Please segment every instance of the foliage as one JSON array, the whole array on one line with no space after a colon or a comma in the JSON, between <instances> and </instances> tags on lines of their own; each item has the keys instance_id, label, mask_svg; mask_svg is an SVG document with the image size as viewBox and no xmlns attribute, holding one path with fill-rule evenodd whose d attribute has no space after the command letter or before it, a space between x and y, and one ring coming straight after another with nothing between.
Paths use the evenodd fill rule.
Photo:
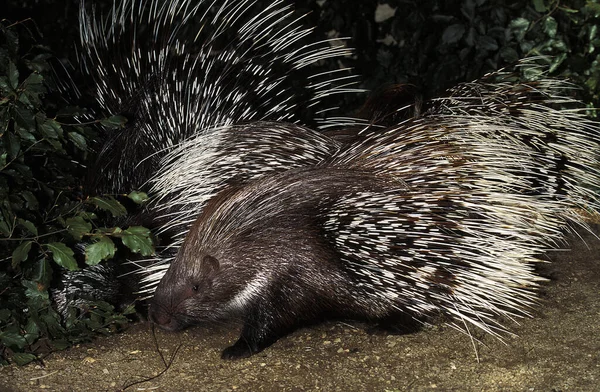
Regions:
<instances>
[{"instance_id":1,"label":"foliage","mask_svg":"<svg viewBox=\"0 0 600 392\"><path fill-rule=\"evenodd\" d=\"M372 90L386 84L411 83L422 89L425 96L435 96L459 82L473 80L488 72L513 65L520 59L540 55L539 62L547 66L550 76L569 78L573 83L585 88L585 100L598 106L600 95L600 36L598 30L600 19L600 5L597 0L529 0L525 1L493 0L387 0L360 2L349 0L327 0L317 9L320 15L320 28L330 36L350 37L349 45L356 48L356 56L348 63L363 76L363 87Z\"/></svg>"},{"instance_id":2,"label":"foliage","mask_svg":"<svg viewBox=\"0 0 600 392\"><path fill-rule=\"evenodd\" d=\"M154 253L149 231L141 227L102 227L104 215L123 216L128 212L114 196L87 197L82 194L81 182L85 175L85 167L79 162L85 162L89 142L97 136L92 125L97 122L83 123L77 119L89 117L85 109L70 106L56 93L52 77L52 56L48 49L34 41L28 22L0 26L0 340L0 364L10 359L20 364L29 362L45 351L64 348L76 342L90 339L95 333L107 333L119 328L127 321L125 314L132 311L117 312L110 304L100 301L91 301L83 308L70 313L70 317L61 317L52 306L51 295L54 284L62 273L97 264L114 256L117 250L116 238L132 251L146 255ZM103 125L122 126L122 120L100 119ZM130 196L135 201L144 201L144 195L137 192ZM79 243L84 252L78 250Z\"/></svg>"}]
</instances>

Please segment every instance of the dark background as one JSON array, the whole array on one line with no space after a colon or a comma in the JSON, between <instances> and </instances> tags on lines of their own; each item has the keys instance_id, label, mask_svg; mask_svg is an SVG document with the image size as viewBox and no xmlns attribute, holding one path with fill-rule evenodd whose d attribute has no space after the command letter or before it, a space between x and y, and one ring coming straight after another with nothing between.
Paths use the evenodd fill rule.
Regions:
<instances>
[{"instance_id":1,"label":"dark background","mask_svg":"<svg viewBox=\"0 0 600 392\"><path fill-rule=\"evenodd\" d=\"M515 63L518 59L531 56L552 56L539 61L550 66L551 75L567 77L585 88L584 101L598 103L600 71L597 49L600 45L595 29L599 21L600 5L589 1L572 1L534 0L527 1L481 0L448 1L440 0L391 0L381 4L396 9L394 17L376 22L375 17L379 3L375 0L328 0L324 1L298 0L293 3L298 14L306 14L306 25L315 26L318 37L349 37L349 45L356 49L354 58L346 59L345 66L353 67L361 77L363 88L374 90L393 83L411 83L417 86L426 97L433 96L458 82L472 80L486 73ZM28 27L38 30L42 37L41 43L49 46L63 62L77 69L78 19L79 0L54 1L48 0L6 0L1 16L12 21L34 19ZM360 104L361 97L354 97L343 103L349 113ZM99 13L112 7L112 0L94 0ZM75 70L75 79L80 86L86 82L77 80L78 74ZM327 65L338 68L338 63Z\"/></svg>"}]
</instances>

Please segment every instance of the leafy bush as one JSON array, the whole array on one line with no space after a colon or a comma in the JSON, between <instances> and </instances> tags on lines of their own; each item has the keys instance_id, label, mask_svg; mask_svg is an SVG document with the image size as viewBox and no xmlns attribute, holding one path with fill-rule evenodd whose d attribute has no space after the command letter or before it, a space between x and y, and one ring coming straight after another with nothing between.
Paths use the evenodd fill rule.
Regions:
<instances>
[{"instance_id":1,"label":"leafy bush","mask_svg":"<svg viewBox=\"0 0 600 392\"><path fill-rule=\"evenodd\" d=\"M598 29L600 22L600 5L597 0L531 0L527 1L495 0L388 0L356 2L349 0L330 0L312 8L319 17L319 27L331 37L350 37L349 45L356 48L356 56L349 63L363 78L363 87L372 90L386 84L401 83L412 83L421 89L426 97L437 96L445 89L460 82L473 80L489 72L514 64L525 57L540 56L539 62L546 65L551 76L568 78L575 84L586 88L584 99L598 106L600 95L600 37Z\"/></svg>"},{"instance_id":2,"label":"leafy bush","mask_svg":"<svg viewBox=\"0 0 600 392\"><path fill-rule=\"evenodd\" d=\"M124 317L132 308L119 313L108 303L90 300L85 309L73 309L65 319L52 306L50 292L58 277L66 271L73 271L85 266L92 266L115 255L117 250L116 239L134 252L149 255L153 253L149 230L142 227L102 227L106 214L115 217L123 216L128 212L114 196L90 197L83 196L81 183L85 177L85 161L88 151L88 143L97 136L92 124L123 126L120 117L82 123L76 119L89 117L85 109L70 106L57 94L52 77L52 56L48 49L38 44L28 29L30 21L12 25L0 24L0 277L0 361L5 364L9 357L19 364L27 363L43 352L66 347L73 343L89 339L95 334L112 332L128 320ZM127 196L136 201L143 201L145 195L133 192Z\"/></svg>"}]
</instances>

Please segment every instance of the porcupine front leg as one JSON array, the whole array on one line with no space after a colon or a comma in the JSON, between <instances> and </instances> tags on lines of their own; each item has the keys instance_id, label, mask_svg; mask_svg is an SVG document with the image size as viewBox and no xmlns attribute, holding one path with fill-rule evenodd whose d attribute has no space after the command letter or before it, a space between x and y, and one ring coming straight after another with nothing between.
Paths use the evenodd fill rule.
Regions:
<instances>
[{"instance_id":1,"label":"porcupine front leg","mask_svg":"<svg viewBox=\"0 0 600 392\"><path fill-rule=\"evenodd\" d=\"M236 359L248 357L265 349L274 343L280 338L286 336L300 326L305 324L310 319L309 312L304 312L301 308L301 303L294 303L288 300L290 293L287 298L283 295L272 295L262 299L259 303L255 304L246 314L240 337L232 346L226 348L222 353L221 359Z\"/></svg>"},{"instance_id":2,"label":"porcupine front leg","mask_svg":"<svg viewBox=\"0 0 600 392\"><path fill-rule=\"evenodd\" d=\"M262 293L248 309L243 317L244 322L240 337L234 344L223 351L221 359L236 359L248 357L265 349L280 339L298 328L312 323L319 320L324 310L324 303L315 292L297 280L292 283L294 279L292 276L288 276L287 283L280 280L271 282L271 286Z\"/></svg>"},{"instance_id":3,"label":"porcupine front leg","mask_svg":"<svg viewBox=\"0 0 600 392\"><path fill-rule=\"evenodd\" d=\"M245 318L240 337L233 345L223 350L221 358L234 360L248 357L261 351L273 344L281 337L287 334L289 330L281 325L278 325L277 320L272 318L268 313L261 310L255 310ZM266 321L271 318L270 322Z\"/></svg>"}]
</instances>

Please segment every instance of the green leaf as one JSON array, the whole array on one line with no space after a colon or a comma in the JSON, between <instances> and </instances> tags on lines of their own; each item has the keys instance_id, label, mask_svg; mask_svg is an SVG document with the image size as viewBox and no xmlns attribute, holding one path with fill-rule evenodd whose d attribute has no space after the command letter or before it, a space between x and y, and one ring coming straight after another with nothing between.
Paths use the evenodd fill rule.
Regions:
<instances>
[{"instance_id":1,"label":"green leaf","mask_svg":"<svg viewBox=\"0 0 600 392\"><path fill-rule=\"evenodd\" d=\"M495 51L498 49L498 45L495 39L491 37L487 36L480 36L477 42L480 49L491 51Z\"/></svg>"},{"instance_id":2,"label":"green leaf","mask_svg":"<svg viewBox=\"0 0 600 392\"><path fill-rule=\"evenodd\" d=\"M553 58L552 63L548 70L548 73L552 73L568 58L567 53L563 53Z\"/></svg>"},{"instance_id":3,"label":"green leaf","mask_svg":"<svg viewBox=\"0 0 600 392\"><path fill-rule=\"evenodd\" d=\"M33 179L32 175L31 170L28 166L21 164L13 162L11 165L12 171L8 169L5 173L9 175L15 177L13 178L18 184L22 184L26 181Z\"/></svg>"},{"instance_id":4,"label":"green leaf","mask_svg":"<svg viewBox=\"0 0 600 392\"><path fill-rule=\"evenodd\" d=\"M23 227L32 234L36 236L38 235L38 231L35 225L30 221L19 218L17 221L19 225L20 225Z\"/></svg>"},{"instance_id":5,"label":"green leaf","mask_svg":"<svg viewBox=\"0 0 600 392\"><path fill-rule=\"evenodd\" d=\"M36 322L35 323L33 319L30 319L25 328L25 333L24 337L28 343L29 344L33 344L40 334L40 329Z\"/></svg>"},{"instance_id":6,"label":"green leaf","mask_svg":"<svg viewBox=\"0 0 600 392\"><path fill-rule=\"evenodd\" d=\"M54 121L55 120L47 119L39 115L35 116L38 120L39 130L43 137L47 139L57 139L62 134L62 130L59 124Z\"/></svg>"},{"instance_id":7,"label":"green leaf","mask_svg":"<svg viewBox=\"0 0 600 392\"><path fill-rule=\"evenodd\" d=\"M45 88L43 84L43 78L40 74L36 73L31 73L23 83L23 91L20 97L19 96L19 101L24 103L30 107L36 107L41 105L41 97L45 92Z\"/></svg>"},{"instance_id":8,"label":"green leaf","mask_svg":"<svg viewBox=\"0 0 600 392\"><path fill-rule=\"evenodd\" d=\"M121 312L125 315L131 315L136 314L136 308L134 304L130 304L132 305L129 305Z\"/></svg>"},{"instance_id":9,"label":"green leaf","mask_svg":"<svg viewBox=\"0 0 600 392\"><path fill-rule=\"evenodd\" d=\"M100 261L114 257L116 248L113 242L109 237L103 236L96 242L87 246L85 250L85 256L86 264L90 265L90 266L98 264Z\"/></svg>"},{"instance_id":10,"label":"green leaf","mask_svg":"<svg viewBox=\"0 0 600 392\"><path fill-rule=\"evenodd\" d=\"M533 0L533 3L535 11L539 13L544 13L549 10L548 9L545 4L544 1L545 0Z\"/></svg>"},{"instance_id":11,"label":"green leaf","mask_svg":"<svg viewBox=\"0 0 600 392\"><path fill-rule=\"evenodd\" d=\"M15 268L22 262L26 260L29 252L31 249L32 241L26 241L22 243L13 251L12 256L12 267Z\"/></svg>"},{"instance_id":12,"label":"green leaf","mask_svg":"<svg viewBox=\"0 0 600 392\"><path fill-rule=\"evenodd\" d=\"M67 136L74 144L79 150L86 151L87 149L87 143L86 138L82 135L76 132L69 132L68 131Z\"/></svg>"},{"instance_id":13,"label":"green leaf","mask_svg":"<svg viewBox=\"0 0 600 392\"><path fill-rule=\"evenodd\" d=\"M35 136L26 129L21 127L20 126L17 130L17 134L19 135L22 140L26 140L32 143L34 143L36 140Z\"/></svg>"},{"instance_id":14,"label":"green leaf","mask_svg":"<svg viewBox=\"0 0 600 392\"><path fill-rule=\"evenodd\" d=\"M117 227L112 227L114 228L99 228L97 229L97 233L98 233L120 237L123 231L121 228Z\"/></svg>"},{"instance_id":15,"label":"green leaf","mask_svg":"<svg viewBox=\"0 0 600 392\"><path fill-rule=\"evenodd\" d=\"M522 18L516 18L510 22L509 26L517 41L517 42L521 43L523 40L528 30L530 22L526 19Z\"/></svg>"},{"instance_id":16,"label":"green leaf","mask_svg":"<svg viewBox=\"0 0 600 392\"><path fill-rule=\"evenodd\" d=\"M139 253L143 256L148 256L154 254L154 250L152 246L152 241L150 237L150 230L146 228L139 226L132 226L125 230L124 230L121 236L123 242L131 251L135 253Z\"/></svg>"},{"instance_id":17,"label":"green leaf","mask_svg":"<svg viewBox=\"0 0 600 392\"><path fill-rule=\"evenodd\" d=\"M63 335L65 331L60 324L60 316L50 307L46 307L44 312L40 314L40 319L47 330L51 336L59 336Z\"/></svg>"},{"instance_id":18,"label":"green leaf","mask_svg":"<svg viewBox=\"0 0 600 392\"><path fill-rule=\"evenodd\" d=\"M30 273L32 280L38 283L38 288L41 290L45 290L50 287L50 283L52 279L52 270L49 259L42 258L36 261Z\"/></svg>"},{"instance_id":19,"label":"green leaf","mask_svg":"<svg viewBox=\"0 0 600 392\"><path fill-rule=\"evenodd\" d=\"M100 123L104 126L111 129L118 129L123 128L126 122L127 122L127 118L123 116L111 116L111 117L101 120Z\"/></svg>"},{"instance_id":20,"label":"green leaf","mask_svg":"<svg viewBox=\"0 0 600 392\"><path fill-rule=\"evenodd\" d=\"M46 119L45 123L43 124L47 125L52 128L57 135L62 138L64 133L62 128L61 124L56 121L56 120L49 118L51 119Z\"/></svg>"},{"instance_id":21,"label":"green leaf","mask_svg":"<svg viewBox=\"0 0 600 392\"><path fill-rule=\"evenodd\" d=\"M538 68L530 67L528 67L524 69L523 74L524 78L529 81L535 81L540 79L540 77L544 76L544 71Z\"/></svg>"},{"instance_id":22,"label":"green leaf","mask_svg":"<svg viewBox=\"0 0 600 392\"><path fill-rule=\"evenodd\" d=\"M600 14L600 4L588 0L584 8L585 9L596 17L598 17ZM569 11L565 10L563 11L567 12ZM576 12L578 11L573 11Z\"/></svg>"},{"instance_id":23,"label":"green leaf","mask_svg":"<svg viewBox=\"0 0 600 392\"><path fill-rule=\"evenodd\" d=\"M11 230L7 222L3 220L0 220L0 232L6 237L10 237L11 235Z\"/></svg>"},{"instance_id":24,"label":"green leaf","mask_svg":"<svg viewBox=\"0 0 600 392\"><path fill-rule=\"evenodd\" d=\"M33 354L27 353L15 352L12 357L12 359L17 365L22 366L27 364L37 359L37 357Z\"/></svg>"},{"instance_id":25,"label":"green leaf","mask_svg":"<svg viewBox=\"0 0 600 392\"><path fill-rule=\"evenodd\" d=\"M28 92L40 94L46 92L45 88L43 84L43 77L39 74L34 72L29 75L25 80L23 84L24 88L29 91Z\"/></svg>"},{"instance_id":26,"label":"green leaf","mask_svg":"<svg viewBox=\"0 0 600 392\"><path fill-rule=\"evenodd\" d=\"M113 217L123 216L127 214L125 207L118 201L111 197L102 198L98 197L94 197L88 200L96 206L101 209L107 211L111 213Z\"/></svg>"},{"instance_id":27,"label":"green leaf","mask_svg":"<svg viewBox=\"0 0 600 392\"><path fill-rule=\"evenodd\" d=\"M442 35L442 42L448 44L452 44L458 42L463 36L466 30L465 26L462 24L454 24L447 27L444 31Z\"/></svg>"},{"instance_id":28,"label":"green leaf","mask_svg":"<svg viewBox=\"0 0 600 392\"><path fill-rule=\"evenodd\" d=\"M78 215L85 219L89 221L97 219L99 217L93 212L85 211L81 211Z\"/></svg>"},{"instance_id":29,"label":"green leaf","mask_svg":"<svg viewBox=\"0 0 600 392\"><path fill-rule=\"evenodd\" d=\"M34 103L32 103L28 94L24 93L23 93L19 95L18 100L18 101L22 103L27 107L28 107L32 108L37 105L37 101L36 103L34 98Z\"/></svg>"},{"instance_id":30,"label":"green leaf","mask_svg":"<svg viewBox=\"0 0 600 392\"><path fill-rule=\"evenodd\" d=\"M35 118L34 113L30 110L26 108L21 106L15 107L14 120L15 118L15 129L18 133L19 128L23 128L29 132L33 132L36 128Z\"/></svg>"},{"instance_id":31,"label":"green leaf","mask_svg":"<svg viewBox=\"0 0 600 392\"><path fill-rule=\"evenodd\" d=\"M0 76L0 90L3 94L4 95L11 95L12 89L10 88L8 78L5 76ZM3 105L9 101L8 97L0 97L1 98L0 103L1 104Z\"/></svg>"},{"instance_id":32,"label":"green leaf","mask_svg":"<svg viewBox=\"0 0 600 392\"><path fill-rule=\"evenodd\" d=\"M22 335L17 332L7 332L9 331L0 333L0 342L7 347L16 348L22 349L27 343L26 339Z\"/></svg>"},{"instance_id":33,"label":"green leaf","mask_svg":"<svg viewBox=\"0 0 600 392\"><path fill-rule=\"evenodd\" d=\"M8 80L10 87L15 91L18 87L19 73L17 68L15 64L11 61L9 62L8 71Z\"/></svg>"},{"instance_id":34,"label":"green leaf","mask_svg":"<svg viewBox=\"0 0 600 392\"><path fill-rule=\"evenodd\" d=\"M133 191L126 196L137 204L140 205L148 201L149 197L146 193L137 191Z\"/></svg>"},{"instance_id":35,"label":"green leaf","mask_svg":"<svg viewBox=\"0 0 600 392\"><path fill-rule=\"evenodd\" d=\"M76 261L74 258L74 252L68 247L63 243L57 242L53 242L45 245L49 251L51 251L53 256L53 260L59 265L69 270L73 271L78 269Z\"/></svg>"},{"instance_id":36,"label":"green leaf","mask_svg":"<svg viewBox=\"0 0 600 392\"><path fill-rule=\"evenodd\" d=\"M7 133L8 143L6 147L9 157L11 160L16 158L18 155L20 151L20 138L16 135L12 133Z\"/></svg>"},{"instance_id":37,"label":"green leaf","mask_svg":"<svg viewBox=\"0 0 600 392\"><path fill-rule=\"evenodd\" d=\"M518 53L514 48L509 47L505 47L500 50L500 55L504 61L508 63L512 63L516 62L519 58L519 54Z\"/></svg>"},{"instance_id":38,"label":"green leaf","mask_svg":"<svg viewBox=\"0 0 600 392\"><path fill-rule=\"evenodd\" d=\"M558 24L554 18L550 16L549 16L545 19L544 24L544 31L549 37L553 38L555 37L557 32Z\"/></svg>"},{"instance_id":39,"label":"green leaf","mask_svg":"<svg viewBox=\"0 0 600 392\"><path fill-rule=\"evenodd\" d=\"M24 191L21 193L21 197L25 200L27 209L34 211L37 211L39 207L39 203L38 203L37 199L31 191Z\"/></svg>"},{"instance_id":40,"label":"green leaf","mask_svg":"<svg viewBox=\"0 0 600 392\"><path fill-rule=\"evenodd\" d=\"M92 227L91 223L87 222L83 217L79 216L66 219L66 226L67 230L72 237L77 240L81 240L84 235L88 234L92 231Z\"/></svg>"}]
</instances>

